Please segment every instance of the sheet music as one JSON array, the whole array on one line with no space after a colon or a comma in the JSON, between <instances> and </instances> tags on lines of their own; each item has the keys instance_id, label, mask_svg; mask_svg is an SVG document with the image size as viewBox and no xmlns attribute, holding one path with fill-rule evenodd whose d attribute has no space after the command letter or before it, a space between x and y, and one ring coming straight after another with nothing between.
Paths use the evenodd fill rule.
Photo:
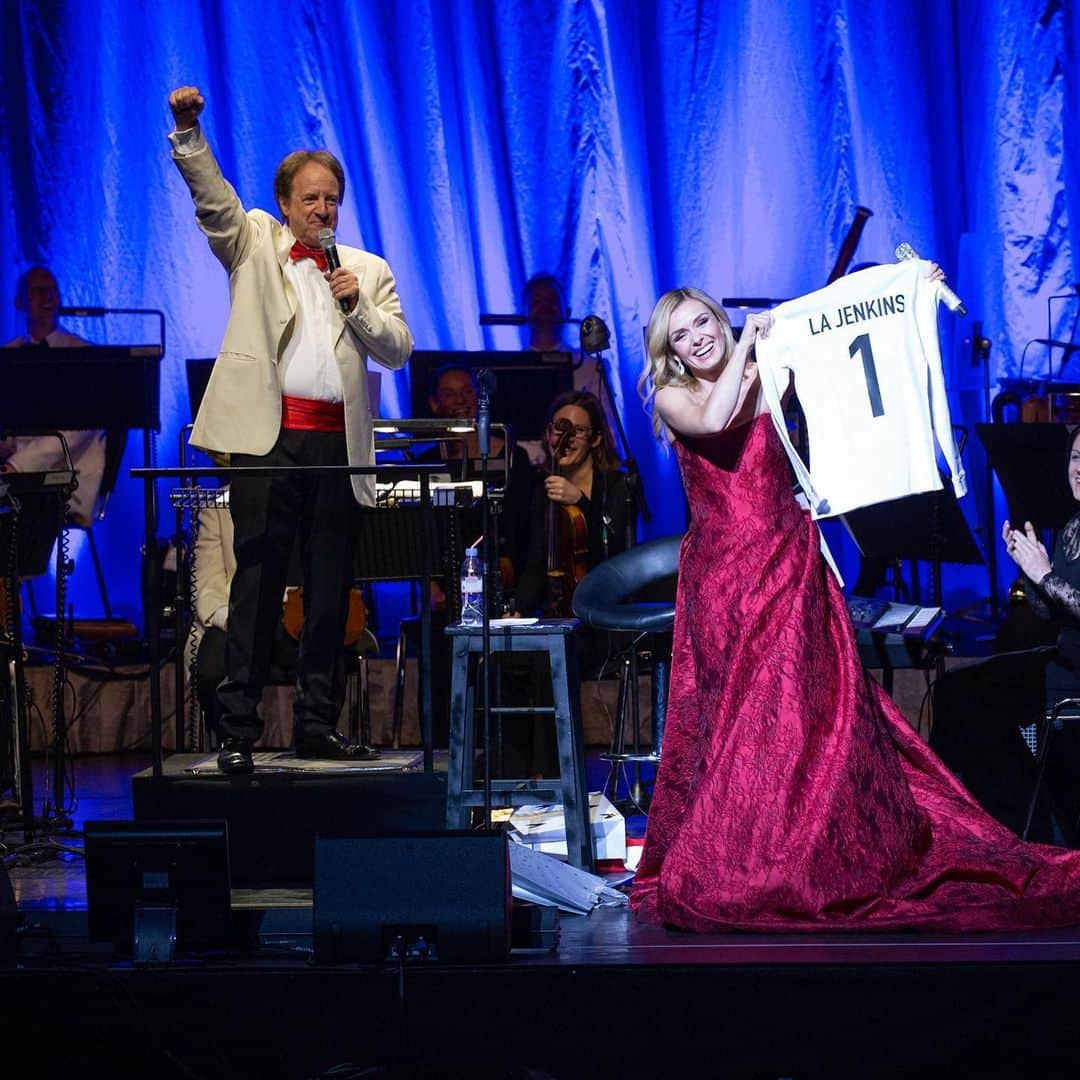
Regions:
<instances>
[{"instance_id":1,"label":"sheet music","mask_svg":"<svg viewBox=\"0 0 1080 1080\"><path fill-rule=\"evenodd\" d=\"M940 607L924 607L896 603L892 603L887 611L883 613L873 625L872 630L876 632L889 632L920 635L942 614Z\"/></svg>"},{"instance_id":2,"label":"sheet music","mask_svg":"<svg viewBox=\"0 0 1080 1080\"><path fill-rule=\"evenodd\" d=\"M623 906L629 901L626 895L608 887L603 878L589 873L561 861L553 856L536 852L521 842L513 842L509 845L513 895L542 905L555 906L570 913L589 914L595 906Z\"/></svg>"},{"instance_id":3,"label":"sheet music","mask_svg":"<svg viewBox=\"0 0 1080 1080\"><path fill-rule=\"evenodd\" d=\"M452 482L448 480L441 482L432 482L430 486L432 506L456 506L463 502L470 502L481 497L482 491L482 484L481 480ZM418 503L420 499L420 484L418 480L401 480L392 484L376 483L376 501L379 506L392 505L396 503Z\"/></svg>"},{"instance_id":4,"label":"sheet music","mask_svg":"<svg viewBox=\"0 0 1080 1080\"><path fill-rule=\"evenodd\" d=\"M905 632L920 632L930 626L942 613L942 609L938 607L917 608L915 612L905 625Z\"/></svg>"}]
</instances>

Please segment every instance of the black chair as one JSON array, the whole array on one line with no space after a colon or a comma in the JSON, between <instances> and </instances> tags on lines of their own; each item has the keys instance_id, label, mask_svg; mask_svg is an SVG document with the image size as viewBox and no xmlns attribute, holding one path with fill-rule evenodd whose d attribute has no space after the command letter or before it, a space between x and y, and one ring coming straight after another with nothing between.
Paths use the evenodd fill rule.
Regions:
<instances>
[{"instance_id":1,"label":"black chair","mask_svg":"<svg viewBox=\"0 0 1080 1080\"><path fill-rule=\"evenodd\" d=\"M628 644L621 654L619 693L610 751L601 756L612 763L609 784L621 765L634 764L636 775L630 798L642 810L646 799L641 787L640 764L660 761L667 693L668 649L652 649L652 735L649 753L642 752L638 685L639 647L645 639L659 640L671 632L674 620L674 579L677 573L682 536L671 536L643 543L599 564L585 576L573 593L573 613L588 627L628 635ZM628 713L632 740L629 751L625 745ZM650 598L658 593L665 593L664 599Z\"/></svg>"},{"instance_id":2,"label":"black chair","mask_svg":"<svg viewBox=\"0 0 1080 1080\"><path fill-rule=\"evenodd\" d=\"M1080 721L1080 697L1063 697L1047 707L1038 732L1037 739L1036 772L1030 795L1021 839L1027 840L1032 825L1043 784L1051 743L1055 733L1063 731L1066 725Z\"/></svg>"}]
</instances>

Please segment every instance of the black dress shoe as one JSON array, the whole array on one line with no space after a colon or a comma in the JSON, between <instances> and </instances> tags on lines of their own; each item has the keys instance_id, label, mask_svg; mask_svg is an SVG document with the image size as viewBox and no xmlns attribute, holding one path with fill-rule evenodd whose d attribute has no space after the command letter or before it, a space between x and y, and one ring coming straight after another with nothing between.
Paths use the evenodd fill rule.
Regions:
<instances>
[{"instance_id":1,"label":"black dress shoe","mask_svg":"<svg viewBox=\"0 0 1080 1080\"><path fill-rule=\"evenodd\" d=\"M325 733L309 736L297 741L295 751L297 758L351 761L373 760L379 757L379 751L360 743L355 743L335 730L331 729Z\"/></svg>"},{"instance_id":2,"label":"black dress shoe","mask_svg":"<svg viewBox=\"0 0 1080 1080\"><path fill-rule=\"evenodd\" d=\"M253 740L245 737L226 737L222 742L217 759L218 771L231 775L251 774L254 770L253 753Z\"/></svg>"}]
</instances>

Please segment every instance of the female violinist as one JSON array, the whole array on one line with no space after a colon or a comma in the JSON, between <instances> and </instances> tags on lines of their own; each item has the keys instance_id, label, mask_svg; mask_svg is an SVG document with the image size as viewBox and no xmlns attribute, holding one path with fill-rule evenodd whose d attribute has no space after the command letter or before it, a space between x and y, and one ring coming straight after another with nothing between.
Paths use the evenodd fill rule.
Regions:
<instances>
[{"instance_id":1,"label":"female violinist","mask_svg":"<svg viewBox=\"0 0 1080 1080\"><path fill-rule=\"evenodd\" d=\"M571 391L557 396L547 410L546 440L551 460L550 472L534 495L529 552L516 592L516 610L521 614L571 615L570 604L574 587L586 571L625 548L627 527L626 476L620 469L611 432L597 397L585 391Z\"/></svg>"},{"instance_id":2,"label":"female violinist","mask_svg":"<svg viewBox=\"0 0 1080 1080\"><path fill-rule=\"evenodd\" d=\"M573 587L585 571L625 549L628 518L626 475L620 469L611 433L598 399L591 392L573 391L558 395L547 408L545 441L551 462L549 473L535 488L531 506L528 554L515 591L515 614L550 614L558 599L569 616ZM521 716L503 726L501 736L503 776L558 776L559 769L553 725L547 717ZM551 680L546 661L535 653L499 655L504 704L539 707L551 705ZM580 627L573 638L581 679L596 678L609 655L608 633ZM564 550L550 553L550 539L567 541ZM549 527L549 509L558 515L554 527Z\"/></svg>"}]
</instances>

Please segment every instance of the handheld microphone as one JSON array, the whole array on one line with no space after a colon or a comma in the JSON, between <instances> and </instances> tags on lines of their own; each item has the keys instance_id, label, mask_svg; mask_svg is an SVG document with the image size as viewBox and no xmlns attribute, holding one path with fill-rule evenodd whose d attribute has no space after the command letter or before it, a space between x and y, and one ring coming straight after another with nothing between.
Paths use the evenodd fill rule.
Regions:
<instances>
[{"instance_id":1,"label":"handheld microphone","mask_svg":"<svg viewBox=\"0 0 1080 1080\"><path fill-rule=\"evenodd\" d=\"M58 317L102 317L110 313L109 309L97 306L62 306L57 309Z\"/></svg>"},{"instance_id":2,"label":"handheld microphone","mask_svg":"<svg viewBox=\"0 0 1080 1080\"><path fill-rule=\"evenodd\" d=\"M610 346L610 331L602 319L595 315L589 315L582 321L580 333L580 345L582 352L591 353L600 353Z\"/></svg>"},{"instance_id":3,"label":"handheld microphone","mask_svg":"<svg viewBox=\"0 0 1080 1080\"><path fill-rule=\"evenodd\" d=\"M940 282L941 297L946 306L955 314L963 318L967 313L966 308L961 300L945 282ZM902 261L921 258L909 243L903 242L897 246L894 253L897 260Z\"/></svg>"},{"instance_id":4,"label":"handheld microphone","mask_svg":"<svg viewBox=\"0 0 1080 1080\"><path fill-rule=\"evenodd\" d=\"M319 230L319 242L327 261L328 268L331 273L342 265L337 251L335 234L331 228L324 228ZM347 299L340 299L339 305L344 313L348 314L352 307Z\"/></svg>"},{"instance_id":5,"label":"handheld microphone","mask_svg":"<svg viewBox=\"0 0 1080 1080\"><path fill-rule=\"evenodd\" d=\"M495 378L494 373L489 369L484 368L477 371L478 400L477 423L478 452L481 458L490 456L490 429L491 425L490 392L494 388Z\"/></svg>"}]
</instances>

